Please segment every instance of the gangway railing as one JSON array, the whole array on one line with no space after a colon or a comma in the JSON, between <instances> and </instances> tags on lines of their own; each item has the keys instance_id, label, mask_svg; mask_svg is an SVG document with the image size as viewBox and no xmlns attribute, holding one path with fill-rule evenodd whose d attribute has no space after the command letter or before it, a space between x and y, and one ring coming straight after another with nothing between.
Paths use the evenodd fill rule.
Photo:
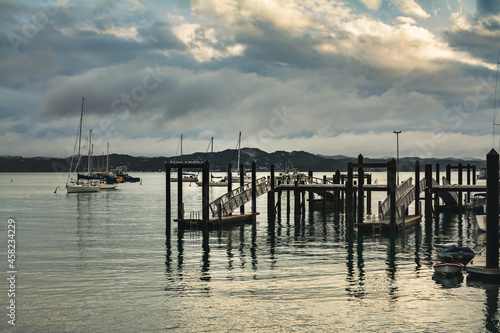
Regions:
<instances>
[{"instance_id":1,"label":"gangway railing","mask_svg":"<svg viewBox=\"0 0 500 333\"><path fill-rule=\"evenodd\" d=\"M412 187L412 178L410 178L405 181L399 186L397 187L396 192L396 206L397 208L398 204L403 197ZM387 196L383 202L382 203L380 209L381 218L383 218L387 216L390 211L390 196Z\"/></svg>"},{"instance_id":2,"label":"gangway railing","mask_svg":"<svg viewBox=\"0 0 500 333\"><path fill-rule=\"evenodd\" d=\"M252 183L250 182L244 185L237 188L230 192L229 192L214 200L209 206L213 217L220 216L226 216L232 213L236 209L248 202L252 200ZM271 185L270 180L265 177L262 177L256 180L256 196L259 196L270 191L271 189ZM218 212L220 208L221 212Z\"/></svg>"}]
</instances>

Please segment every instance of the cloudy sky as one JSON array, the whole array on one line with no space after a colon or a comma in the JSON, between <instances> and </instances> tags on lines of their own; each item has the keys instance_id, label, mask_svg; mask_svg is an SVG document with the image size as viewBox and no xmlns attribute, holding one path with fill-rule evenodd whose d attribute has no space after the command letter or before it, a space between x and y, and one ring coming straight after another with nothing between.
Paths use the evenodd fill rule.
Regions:
<instances>
[{"instance_id":1,"label":"cloudy sky","mask_svg":"<svg viewBox=\"0 0 500 333\"><path fill-rule=\"evenodd\" d=\"M498 52L500 48L500 6L498 0L302 0L175 0L81 1L59 0L38 1L0 0L0 155L43 156L67 157L72 153L78 125L82 96L85 96L86 126L93 129L96 152L105 151L108 141L112 152L140 156L169 156L177 154L182 133L184 153L206 151L211 136L216 150L236 147L240 130L244 147L256 147L269 152L280 150L305 150L316 154L379 157L396 155L396 136L392 131L399 131L400 156L439 157L484 157L491 147L499 148L500 128L496 137L492 136Z\"/></svg>"}]
</instances>

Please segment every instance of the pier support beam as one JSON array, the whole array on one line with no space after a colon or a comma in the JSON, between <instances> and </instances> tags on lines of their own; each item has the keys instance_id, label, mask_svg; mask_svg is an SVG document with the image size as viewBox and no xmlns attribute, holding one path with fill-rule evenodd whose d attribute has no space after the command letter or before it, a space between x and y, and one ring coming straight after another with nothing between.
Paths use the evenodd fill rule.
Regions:
<instances>
[{"instance_id":1,"label":"pier support beam","mask_svg":"<svg viewBox=\"0 0 500 333\"><path fill-rule=\"evenodd\" d=\"M363 162L363 156L361 153L358 157L358 163L361 167L358 167L358 195L357 216L357 220L359 224L363 223L364 217L364 190L363 186L364 182L364 170L362 166Z\"/></svg>"},{"instance_id":2,"label":"pier support beam","mask_svg":"<svg viewBox=\"0 0 500 333\"><path fill-rule=\"evenodd\" d=\"M252 189L251 193L252 197L252 213L255 214L256 214L256 172L256 164L254 160L252 163L252 177Z\"/></svg>"},{"instance_id":3,"label":"pier support beam","mask_svg":"<svg viewBox=\"0 0 500 333\"><path fill-rule=\"evenodd\" d=\"M180 220L184 219L183 190L182 185L183 187L182 174L182 167L178 167L177 170L177 176L178 180L177 184L178 190L178 219Z\"/></svg>"},{"instance_id":4,"label":"pier support beam","mask_svg":"<svg viewBox=\"0 0 500 333\"><path fill-rule=\"evenodd\" d=\"M415 215L418 216L420 215L420 162L417 160L415 163Z\"/></svg>"},{"instance_id":5,"label":"pier support beam","mask_svg":"<svg viewBox=\"0 0 500 333\"><path fill-rule=\"evenodd\" d=\"M276 212L275 207L275 201L274 197L275 197L274 193L275 185L275 173L274 175L275 170L275 166L271 164L270 169L270 186L271 190L268 193L268 220L274 224Z\"/></svg>"},{"instance_id":6,"label":"pier support beam","mask_svg":"<svg viewBox=\"0 0 500 333\"><path fill-rule=\"evenodd\" d=\"M166 204L165 202L166 210L166 234L170 236L171 224L171 180L170 169L166 169L166 184L165 188L166 196Z\"/></svg>"},{"instance_id":7,"label":"pier support beam","mask_svg":"<svg viewBox=\"0 0 500 333\"><path fill-rule=\"evenodd\" d=\"M429 163L425 165L425 178L426 182L425 195L425 216L427 220L433 219L432 218L432 164ZM447 167L447 175L449 169Z\"/></svg>"},{"instance_id":8,"label":"pier support beam","mask_svg":"<svg viewBox=\"0 0 500 333\"><path fill-rule=\"evenodd\" d=\"M499 155L493 148L487 155L487 180L486 225L486 268L493 269L499 269L499 225L498 221L499 217Z\"/></svg>"},{"instance_id":9,"label":"pier support beam","mask_svg":"<svg viewBox=\"0 0 500 333\"><path fill-rule=\"evenodd\" d=\"M244 184L244 165L242 164L239 165L240 183L240 187L243 188ZM245 209L244 204L240 206L240 213L242 216L245 212Z\"/></svg>"},{"instance_id":10,"label":"pier support beam","mask_svg":"<svg viewBox=\"0 0 500 333\"><path fill-rule=\"evenodd\" d=\"M393 158L389 163L387 170L387 185L390 197L390 233L394 235L397 233L396 216L396 190L397 186L396 173L396 162Z\"/></svg>"},{"instance_id":11,"label":"pier support beam","mask_svg":"<svg viewBox=\"0 0 500 333\"><path fill-rule=\"evenodd\" d=\"M210 180L209 173L209 162L205 161L203 165L202 172L202 221L204 225L204 227L208 227L209 213L209 206L210 202L209 193L209 184Z\"/></svg>"},{"instance_id":12,"label":"pier support beam","mask_svg":"<svg viewBox=\"0 0 500 333\"><path fill-rule=\"evenodd\" d=\"M348 235L353 235L354 231L354 217L355 211L354 213L353 194L353 170L352 163L348 163L348 171L345 195L345 207L346 209L345 214L347 218L348 230Z\"/></svg>"}]
</instances>

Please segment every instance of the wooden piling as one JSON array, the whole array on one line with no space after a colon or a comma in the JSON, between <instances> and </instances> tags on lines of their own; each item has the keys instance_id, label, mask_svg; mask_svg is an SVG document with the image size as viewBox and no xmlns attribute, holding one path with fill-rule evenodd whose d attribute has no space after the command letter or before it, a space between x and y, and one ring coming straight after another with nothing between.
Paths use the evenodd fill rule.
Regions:
<instances>
[{"instance_id":1,"label":"wooden piling","mask_svg":"<svg viewBox=\"0 0 500 333\"><path fill-rule=\"evenodd\" d=\"M420 215L420 167L420 162L417 160L415 163L415 215L418 216Z\"/></svg>"},{"instance_id":2,"label":"wooden piling","mask_svg":"<svg viewBox=\"0 0 500 333\"><path fill-rule=\"evenodd\" d=\"M439 163L436 163L435 178L437 186L438 185L440 184L440 167ZM439 207L439 195L436 193L434 197L434 206L437 210Z\"/></svg>"},{"instance_id":3,"label":"wooden piling","mask_svg":"<svg viewBox=\"0 0 500 333\"><path fill-rule=\"evenodd\" d=\"M425 197L425 214L426 220L428 220L432 219L432 164L429 163L425 165L425 178L426 182ZM448 173L449 168L447 166L447 175Z\"/></svg>"},{"instance_id":4,"label":"wooden piling","mask_svg":"<svg viewBox=\"0 0 500 333\"><path fill-rule=\"evenodd\" d=\"M177 170L177 176L178 180L177 184L178 192L178 219L180 220L184 219L183 190L183 183L182 179L183 175L182 171L182 167L178 167Z\"/></svg>"},{"instance_id":5,"label":"wooden piling","mask_svg":"<svg viewBox=\"0 0 500 333\"><path fill-rule=\"evenodd\" d=\"M397 186L396 175L396 162L393 158L389 163L387 169L387 185L390 197L390 233L394 235L397 233L396 214L396 190Z\"/></svg>"},{"instance_id":6,"label":"wooden piling","mask_svg":"<svg viewBox=\"0 0 500 333\"><path fill-rule=\"evenodd\" d=\"M251 170L252 176L251 174L252 182L252 189L251 193L252 197L252 213L255 214L256 214L256 163L254 160L252 163Z\"/></svg>"},{"instance_id":7,"label":"wooden piling","mask_svg":"<svg viewBox=\"0 0 500 333\"><path fill-rule=\"evenodd\" d=\"M463 184L463 168L462 163L459 163L458 166L458 183L459 187L458 196L458 202L459 212L462 212L463 210L463 198L462 191L459 186Z\"/></svg>"},{"instance_id":8,"label":"wooden piling","mask_svg":"<svg viewBox=\"0 0 500 333\"><path fill-rule=\"evenodd\" d=\"M166 234L170 235L171 225L171 183L170 168L166 168L166 183L165 187L166 197L165 207L166 213Z\"/></svg>"},{"instance_id":9,"label":"wooden piling","mask_svg":"<svg viewBox=\"0 0 500 333\"><path fill-rule=\"evenodd\" d=\"M353 170L352 163L348 163L348 170L347 181L345 191L345 212L348 228L348 234L353 236L354 230L354 221L353 188Z\"/></svg>"},{"instance_id":10,"label":"wooden piling","mask_svg":"<svg viewBox=\"0 0 500 333\"><path fill-rule=\"evenodd\" d=\"M209 161L205 161L205 162L202 169L202 221L204 225L204 227L208 227L209 215L209 206L210 202L209 193L209 184L210 180L209 173Z\"/></svg>"},{"instance_id":11,"label":"wooden piling","mask_svg":"<svg viewBox=\"0 0 500 333\"><path fill-rule=\"evenodd\" d=\"M498 221L499 217L499 155L493 148L487 155L487 187L486 210L486 268L491 269L499 269L499 225Z\"/></svg>"},{"instance_id":12,"label":"wooden piling","mask_svg":"<svg viewBox=\"0 0 500 333\"><path fill-rule=\"evenodd\" d=\"M359 153L358 158L358 166L359 164L358 171L358 194L357 215L357 222L361 224L362 222L363 224L364 216L364 190L363 186L364 182L364 170L362 166L363 162L363 155Z\"/></svg>"},{"instance_id":13,"label":"wooden piling","mask_svg":"<svg viewBox=\"0 0 500 333\"><path fill-rule=\"evenodd\" d=\"M239 166L240 183L240 187L243 188L244 184L244 166L245 165L241 164ZM240 207L240 214L243 215L245 214L245 208L243 203Z\"/></svg>"}]
</instances>

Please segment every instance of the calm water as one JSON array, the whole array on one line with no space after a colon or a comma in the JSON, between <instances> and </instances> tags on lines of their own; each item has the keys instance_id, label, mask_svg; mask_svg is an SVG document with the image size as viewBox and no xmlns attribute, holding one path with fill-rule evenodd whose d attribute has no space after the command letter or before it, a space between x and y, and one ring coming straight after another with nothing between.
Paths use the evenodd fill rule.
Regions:
<instances>
[{"instance_id":1,"label":"calm water","mask_svg":"<svg viewBox=\"0 0 500 333\"><path fill-rule=\"evenodd\" d=\"M343 214L316 211L297 221L283 217L275 230L268 228L265 197L258 198L257 209L261 212L255 224L240 225L210 232L206 241L200 231L179 232L174 222L170 235L165 235L165 198L163 173L132 173L143 178L142 184L124 184L114 191L89 194L66 194L65 190L54 194L55 187L64 185L67 175L38 173L2 173L0 177L0 210L3 256L0 267L2 273L0 330L12 332L158 332L168 330L182 332L492 332L500 331L499 287L470 281L464 273L463 279L435 281L431 265L436 261L435 248L458 243L479 250L486 236L477 230L474 215L442 215L436 220L391 239L379 234L356 235L351 242L346 238ZM7 324L8 302L7 222L10 217L16 221L16 327ZM184 185L185 211L201 210L201 187ZM221 188L211 188L211 197L215 198L225 191ZM373 208L383 194L373 196ZM177 216L175 197L171 216ZM382 173L373 175L381 182L385 179Z\"/></svg>"}]
</instances>

